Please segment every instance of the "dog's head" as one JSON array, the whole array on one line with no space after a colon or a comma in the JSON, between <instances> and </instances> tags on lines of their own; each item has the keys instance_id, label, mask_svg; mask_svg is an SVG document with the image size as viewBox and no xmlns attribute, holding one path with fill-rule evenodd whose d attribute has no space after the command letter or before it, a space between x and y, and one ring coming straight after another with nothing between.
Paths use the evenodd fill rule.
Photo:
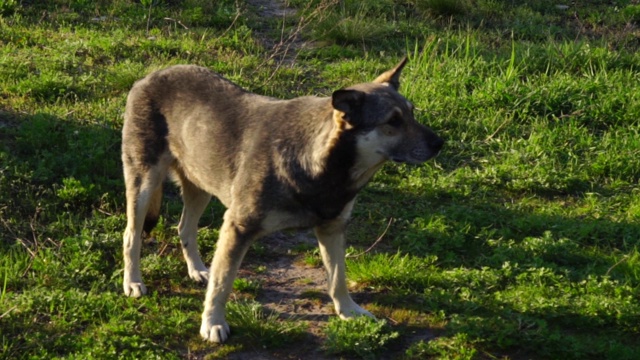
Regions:
<instances>
[{"instance_id":1,"label":"dog's head","mask_svg":"<svg viewBox=\"0 0 640 360\"><path fill-rule=\"evenodd\" d=\"M424 162L437 155L445 142L429 128L417 122L413 115L414 105L398 93L400 74L407 61L406 56L396 67L385 72L370 83L361 84L335 91L332 96L332 103L334 110L334 117L339 121L344 121L348 127L355 132L359 156L366 162L373 165L389 160L402 163L419 164Z\"/></svg>"}]
</instances>

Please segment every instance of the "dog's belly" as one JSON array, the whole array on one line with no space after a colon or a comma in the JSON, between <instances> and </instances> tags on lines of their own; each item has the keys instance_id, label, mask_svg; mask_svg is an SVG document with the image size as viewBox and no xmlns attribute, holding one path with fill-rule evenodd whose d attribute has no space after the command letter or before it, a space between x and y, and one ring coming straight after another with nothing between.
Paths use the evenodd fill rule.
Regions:
<instances>
[{"instance_id":1,"label":"dog's belly","mask_svg":"<svg viewBox=\"0 0 640 360\"><path fill-rule=\"evenodd\" d=\"M271 210L266 215L261 224L262 228L268 233L288 229L303 229L310 228L318 224L318 220L315 216L301 212L292 213L279 210Z\"/></svg>"}]
</instances>

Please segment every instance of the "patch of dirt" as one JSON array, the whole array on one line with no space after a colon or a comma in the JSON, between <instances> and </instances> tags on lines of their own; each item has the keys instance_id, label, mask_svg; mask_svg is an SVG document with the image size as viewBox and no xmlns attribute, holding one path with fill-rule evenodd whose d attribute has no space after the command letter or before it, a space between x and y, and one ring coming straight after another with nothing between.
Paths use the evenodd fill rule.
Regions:
<instances>
[{"instance_id":1,"label":"patch of dirt","mask_svg":"<svg viewBox=\"0 0 640 360\"><path fill-rule=\"evenodd\" d=\"M282 0L247 0L246 2L249 6L258 16L258 23L265 27L254 29L254 34L269 52L266 63L273 60L276 64L276 70L283 64L290 65L294 63L298 53L301 49L314 46L313 42L303 39L302 34L309 25L325 16L328 8L336 5L339 0L324 0L317 4L310 2L301 9L288 8ZM274 21L264 22L259 19L277 20L278 25L274 25ZM276 29L279 35L274 35Z\"/></svg>"},{"instance_id":2,"label":"patch of dirt","mask_svg":"<svg viewBox=\"0 0 640 360\"><path fill-rule=\"evenodd\" d=\"M249 250L237 277L260 283L258 294L255 299L266 310L278 315L281 319L292 319L296 321L305 321L307 336L297 344L290 344L284 349L247 349L229 354L226 358L236 360L248 360L311 359L324 360L342 358L326 355L322 348L324 341L323 330L331 317L336 317L332 301L327 293L327 274L323 266L314 267L305 264L302 260L304 255L292 253L292 249L317 249L317 241L310 231L292 234L276 233L259 240L259 245L267 249L265 253L258 255L255 250ZM356 302L362 305L367 305L368 294L351 291L351 295ZM430 332L421 331L408 334L414 340L431 339L434 335ZM390 357L381 357L381 359L393 359L398 352L390 349Z\"/></svg>"},{"instance_id":3,"label":"patch of dirt","mask_svg":"<svg viewBox=\"0 0 640 360\"><path fill-rule=\"evenodd\" d=\"M298 28L286 30L283 28L278 39L274 39L270 33L272 29L268 27L263 29L256 29L257 38L261 41L264 47L270 50L270 54L267 59L274 59L280 62L284 62L291 63L299 50L305 46L305 42L301 38L299 23ZM273 19L281 21L295 17L297 13L297 9L287 8L282 1L276 0L247 0L247 4L256 11L260 19Z\"/></svg>"},{"instance_id":4,"label":"patch of dirt","mask_svg":"<svg viewBox=\"0 0 640 360\"><path fill-rule=\"evenodd\" d=\"M257 8L258 13L261 17L270 18L280 18L286 16L294 16L297 10L286 7L282 1L274 0L247 0L248 4Z\"/></svg>"},{"instance_id":5,"label":"patch of dirt","mask_svg":"<svg viewBox=\"0 0 640 360\"><path fill-rule=\"evenodd\" d=\"M312 235L304 233L289 236L281 233L277 233L259 241L271 251L280 254L278 258L261 264L266 267L266 271L256 274L246 270L241 270L239 276L257 280L261 284L259 296L255 299L267 308L288 317L303 318L309 321L326 321L329 315L334 314L332 302L326 293L327 285L326 272L324 267L312 267L296 261L297 257L291 255L291 249L302 244L316 247L317 241Z\"/></svg>"},{"instance_id":6,"label":"patch of dirt","mask_svg":"<svg viewBox=\"0 0 640 360\"><path fill-rule=\"evenodd\" d=\"M327 293L327 279L324 267L314 267L308 266L299 261L301 255L296 256L291 253L291 249L298 247L317 246L317 240L309 233L303 233L287 235L280 232L259 240L260 244L268 249L270 259L258 261L252 261L250 252L245 259L243 265L237 277L259 282L260 286L258 295L255 299L267 310L279 315L282 319L293 319L307 322L306 330L308 334L300 344L293 344L285 349L262 350L258 349L239 351L231 354L226 358L236 360L251 360L256 359L263 360L286 359L335 359L325 355L322 349L322 330L331 316L335 316L333 305ZM266 268L259 272L253 271L259 266Z\"/></svg>"}]
</instances>

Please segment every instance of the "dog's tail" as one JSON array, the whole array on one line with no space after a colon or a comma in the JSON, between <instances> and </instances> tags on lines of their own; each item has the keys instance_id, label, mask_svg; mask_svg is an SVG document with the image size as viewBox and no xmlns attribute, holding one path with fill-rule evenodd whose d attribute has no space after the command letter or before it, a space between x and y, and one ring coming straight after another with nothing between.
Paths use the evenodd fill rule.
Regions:
<instances>
[{"instance_id":1,"label":"dog's tail","mask_svg":"<svg viewBox=\"0 0 640 360\"><path fill-rule=\"evenodd\" d=\"M153 228L157 225L159 218L162 197L163 191L163 187L161 183L153 192L150 199L147 214L146 214L143 226L143 231L149 234Z\"/></svg>"}]
</instances>

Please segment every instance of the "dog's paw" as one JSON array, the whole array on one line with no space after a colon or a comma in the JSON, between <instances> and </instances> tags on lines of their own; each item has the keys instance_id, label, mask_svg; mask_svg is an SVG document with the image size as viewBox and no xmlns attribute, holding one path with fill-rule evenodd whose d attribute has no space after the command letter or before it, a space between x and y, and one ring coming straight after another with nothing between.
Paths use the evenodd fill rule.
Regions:
<instances>
[{"instance_id":1,"label":"dog's paw","mask_svg":"<svg viewBox=\"0 0 640 360\"><path fill-rule=\"evenodd\" d=\"M206 267L202 269L189 269L189 275L192 280L203 283L207 282L209 278L209 271Z\"/></svg>"},{"instance_id":2,"label":"dog's paw","mask_svg":"<svg viewBox=\"0 0 640 360\"><path fill-rule=\"evenodd\" d=\"M124 292L126 296L137 298L147 293L147 291L146 287L143 282L134 282L125 280L123 284Z\"/></svg>"},{"instance_id":3,"label":"dog's paw","mask_svg":"<svg viewBox=\"0 0 640 360\"><path fill-rule=\"evenodd\" d=\"M216 321L211 319L205 318L203 321L201 326L200 333L204 340L211 342L217 343L221 343L225 342L228 338L230 334L230 329L228 324L224 319Z\"/></svg>"},{"instance_id":4,"label":"dog's paw","mask_svg":"<svg viewBox=\"0 0 640 360\"><path fill-rule=\"evenodd\" d=\"M337 311L338 315L341 319L346 320L356 317L362 316L366 316L375 319L377 318L373 314L354 303L350 306L344 307Z\"/></svg>"}]
</instances>

